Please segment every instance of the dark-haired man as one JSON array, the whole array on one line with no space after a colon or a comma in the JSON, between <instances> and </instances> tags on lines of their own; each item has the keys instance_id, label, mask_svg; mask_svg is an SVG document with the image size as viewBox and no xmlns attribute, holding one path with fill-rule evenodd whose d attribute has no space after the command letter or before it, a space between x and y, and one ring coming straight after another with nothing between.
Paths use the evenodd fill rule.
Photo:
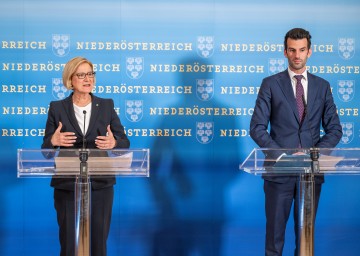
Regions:
<instances>
[{"instance_id":1,"label":"dark-haired man","mask_svg":"<svg viewBox=\"0 0 360 256\"><path fill-rule=\"evenodd\" d=\"M311 36L309 32L300 28L294 28L286 33L284 43L284 54L288 61L288 69L279 73L263 79L250 125L250 135L260 148L309 148L313 147L322 148L334 148L342 137L342 130L328 81L307 72L306 66L307 60L311 55ZM285 230L293 202L294 202L294 214L296 245L298 240L298 204L296 198L298 176L263 176L264 182L266 225L266 237L265 252L266 256L282 255L284 244ZM321 191L321 186L324 181L323 176L316 176L315 181L315 214ZM321 125L325 133L321 138L320 131ZM295 255L298 255L298 248L295 248ZM268 130L270 124L270 132Z\"/></svg>"}]
</instances>

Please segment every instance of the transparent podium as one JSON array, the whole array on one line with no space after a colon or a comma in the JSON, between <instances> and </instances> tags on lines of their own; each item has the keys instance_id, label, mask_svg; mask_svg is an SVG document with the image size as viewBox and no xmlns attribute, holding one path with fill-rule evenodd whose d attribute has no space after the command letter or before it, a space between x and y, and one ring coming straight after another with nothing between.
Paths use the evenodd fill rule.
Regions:
<instances>
[{"instance_id":1,"label":"transparent podium","mask_svg":"<svg viewBox=\"0 0 360 256\"><path fill-rule=\"evenodd\" d=\"M75 204L75 249L74 256L90 256L90 231L91 209L90 205L91 201L91 176L120 176L149 177L150 157L150 149L116 149L110 150L88 149L63 149L59 150L43 149L18 149L17 156L17 175L19 178L24 177L74 178Z\"/></svg>"},{"instance_id":2,"label":"transparent podium","mask_svg":"<svg viewBox=\"0 0 360 256\"><path fill-rule=\"evenodd\" d=\"M360 174L360 148L335 148L283 149L255 148L240 166L240 169L248 173L256 175L295 175L299 177L298 195L297 199L299 203L299 209L298 216L299 227L298 255L303 256L310 256L314 255L314 234L315 206L314 202L315 190L315 181L314 179L316 175L353 175Z\"/></svg>"}]
</instances>

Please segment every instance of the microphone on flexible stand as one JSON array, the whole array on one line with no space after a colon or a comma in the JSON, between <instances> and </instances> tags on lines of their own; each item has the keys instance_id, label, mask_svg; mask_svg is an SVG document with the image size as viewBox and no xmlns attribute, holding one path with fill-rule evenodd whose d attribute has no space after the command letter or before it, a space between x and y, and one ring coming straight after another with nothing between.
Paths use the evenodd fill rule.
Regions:
<instances>
[{"instance_id":1,"label":"microphone on flexible stand","mask_svg":"<svg viewBox=\"0 0 360 256\"><path fill-rule=\"evenodd\" d=\"M307 104L305 98L304 94L303 96L302 94L302 99L304 107L304 114L303 121L307 118L309 122L308 123L309 130L311 138L311 147L315 146L313 144L313 136L311 130L310 122L307 113L308 115Z\"/></svg>"},{"instance_id":2,"label":"microphone on flexible stand","mask_svg":"<svg viewBox=\"0 0 360 256\"><path fill-rule=\"evenodd\" d=\"M83 110L84 117L83 132L83 144L82 149L85 150L85 139L86 141L85 136L85 130L86 116L86 112L87 114L86 110Z\"/></svg>"},{"instance_id":3,"label":"microphone on flexible stand","mask_svg":"<svg viewBox=\"0 0 360 256\"><path fill-rule=\"evenodd\" d=\"M302 95L302 98L304 106L304 116L303 120L305 120L306 117L308 119L308 123L309 131L311 138L311 146L309 154L310 154L311 164L311 169L313 173L319 173L320 169L319 164L319 159L320 153L319 148L314 148L313 139L312 133L311 130L310 122L307 116L307 106L304 95ZM308 179L313 179L313 176L309 176L304 178L307 180Z\"/></svg>"},{"instance_id":4,"label":"microphone on flexible stand","mask_svg":"<svg viewBox=\"0 0 360 256\"><path fill-rule=\"evenodd\" d=\"M304 117L304 119L307 114L307 104L306 103L304 93L302 96L302 99L304 107L304 115L303 113Z\"/></svg>"},{"instance_id":5,"label":"microphone on flexible stand","mask_svg":"<svg viewBox=\"0 0 360 256\"><path fill-rule=\"evenodd\" d=\"M82 148L79 153L79 158L81 162L80 164L80 168L81 176L86 177L87 175L87 163L86 163L88 159L88 153L85 146L86 139L85 138L85 134L86 112L87 114L86 110L83 110L84 117L83 134L83 143Z\"/></svg>"}]
</instances>

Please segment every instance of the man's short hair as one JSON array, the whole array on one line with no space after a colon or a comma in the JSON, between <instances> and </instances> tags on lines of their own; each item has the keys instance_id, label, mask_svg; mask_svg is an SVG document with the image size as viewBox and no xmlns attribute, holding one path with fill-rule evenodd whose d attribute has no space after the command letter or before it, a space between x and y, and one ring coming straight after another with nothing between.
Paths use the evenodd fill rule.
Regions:
<instances>
[{"instance_id":1,"label":"man's short hair","mask_svg":"<svg viewBox=\"0 0 360 256\"><path fill-rule=\"evenodd\" d=\"M306 38L308 43L308 49L310 49L311 45L311 36L309 32L309 31L306 30L301 28L294 28L292 29L286 33L284 41L284 49L287 50L287 40L288 38L296 40L298 40Z\"/></svg>"}]
</instances>

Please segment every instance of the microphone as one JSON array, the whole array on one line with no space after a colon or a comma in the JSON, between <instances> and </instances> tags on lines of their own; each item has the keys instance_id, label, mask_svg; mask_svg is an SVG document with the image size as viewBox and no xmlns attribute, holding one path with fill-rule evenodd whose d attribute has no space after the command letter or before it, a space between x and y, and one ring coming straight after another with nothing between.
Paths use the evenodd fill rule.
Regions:
<instances>
[{"instance_id":1,"label":"microphone","mask_svg":"<svg viewBox=\"0 0 360 256\"><path fill-rule=\"evenodd\" d=\"M85 130L85 128L86 124L85 126L86 120L86 112L87 114L86 110L83 110L84 117L83 132L83 150L85 150L85 133L86 135Z\"/></svg>"},{"instance_id":2,"label":"microphone","mask_svg":"<svg viewBox=\"0 0 360 256\"><path fill-rule=\"evenodd\" d=\"M307 102L306 104L304 93L302 96L302 99L304 107L304 114L303 121L304 121L306 117L308 120L309 121L308 117L307 116ZM311 129L310 122L309 123L308 121L308 125L311 138L311 144L312 146L311 147L315 146L314 145L313 141L313 137Z\"/></svg>"},{"instance_id":3,"label":"microphone","mask_svg":"<svg viewBox=\"0 0 360 256\"><path fill-rule=\"evenodd\" d=\"M87 113L84 109L83 111L84 116L83 133L83 143L82 148L79 152L80 167L80 179L84 182L87 180L88 176L87 162L89 153L87 151L85 145L85 132L86 124L85 126L86 118L86 113Z\"/></svg>"},{"instance_id":4,"label":"microphone","mask_svg":"<svg viewBox=\"0 0 360 256\"><path fill-rule=\"evenodd\" d=\"M79 160L80 158L82 168L81 169L81 175L85 175L87 172L87 170L84 170L88 167L84 167L83 164L85 164L88 159L88 152L86 151L85 142L86 141L85 136L85 129L86 113L87 113L84 109L83 111L84 116L83 133L83 139L82 148L83 149L79 150Z\"/></svg>"}]
</instances>

